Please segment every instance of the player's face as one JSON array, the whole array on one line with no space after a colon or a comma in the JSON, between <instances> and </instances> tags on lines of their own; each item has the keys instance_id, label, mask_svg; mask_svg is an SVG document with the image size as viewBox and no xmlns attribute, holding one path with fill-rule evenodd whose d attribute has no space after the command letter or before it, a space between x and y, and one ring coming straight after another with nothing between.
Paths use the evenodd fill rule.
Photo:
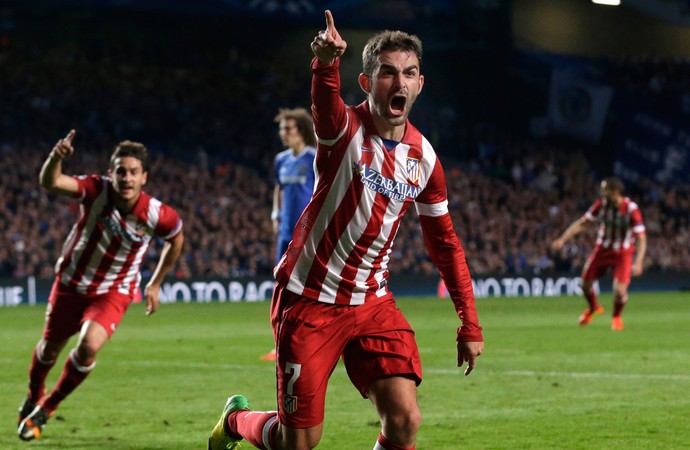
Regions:
<instances>
[{"instance_id":1,"label":"player's face","mask_svg":"<svg viewBox=\"0 0 690 450\"><path fill-rule=\"evenodd\" d=\"M375 113L379 116L390 126L399 126L404 124L418 95L421 91L424 83L424 78L421 74L419 60L414 52L396 50L382 52L378 57L379 64L369 81L369 97Z\"/></svg>"},{"instance_id":2,"label":"player's face","mask_svg":"<svg viewBox=\"0 0 690 450\"><path fill-rule=\"evenodd\" d=\"M618 192L614 190L609 187L606 181L602 181L600 185L600 188L599 193L601 197L606 199L609 201L616 201L618 197Z\"/></svg>"},{"instance_id":3,"label":"player's face","mask_svg":"<svg viewBox=\"0 0 690 450\"><path fill-rule=\"evenodd\" d=\"M118 158L112 161L110 172L113 182L113 187L118 198L125 206L133 206L139 197L141 191L147 180L147 172L144 171L142 163L139 159L128 156Z\"/></svg>"},{"instance_id":4,"label":"player's face","mask_svg":"<svg viewBox=\"0 0 690 450\"><path fill-rule=\"evenodd\" d=\"M301 148L304 144L304 140L298 129L295 119L281 119L279 126L279 136L283 145L290 148L297 149Z\"/></svg>"}]
</instances>

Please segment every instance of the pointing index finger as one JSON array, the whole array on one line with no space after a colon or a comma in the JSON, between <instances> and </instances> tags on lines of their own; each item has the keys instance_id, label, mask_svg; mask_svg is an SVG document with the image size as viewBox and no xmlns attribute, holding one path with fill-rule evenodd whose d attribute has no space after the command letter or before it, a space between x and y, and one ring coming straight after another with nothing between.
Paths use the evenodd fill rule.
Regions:
<instances>
[{"instance_id":1,"label":"pointing index finger","mask_svg":"<svg viewBox=\"0 0 690 450\"><path fill-rule=\"evenodd\" d=\"M328 33L333 30L335 30L335 26L333 16L330 10L325 10L326 26L326 32Z\"/></svg>"},{"instance_id":2,"label":"pointing index finger","mask_svg":"<svg viewBox=\"0 0 690 450\"><path fill-rule=\"evenodd\" d=\"M71 144L71 142L76 133L77 132L73 129L69 131L69 132L64 139L65 142L69 144Z\"/></svg>"}]
</instances>

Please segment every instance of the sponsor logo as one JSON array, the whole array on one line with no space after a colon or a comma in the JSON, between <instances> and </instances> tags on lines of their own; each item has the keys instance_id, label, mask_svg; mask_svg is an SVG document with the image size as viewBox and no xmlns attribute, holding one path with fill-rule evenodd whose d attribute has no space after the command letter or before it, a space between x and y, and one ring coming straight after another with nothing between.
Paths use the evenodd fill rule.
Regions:
<instances>
[{"instance_id":1,"label":"sponsor logo","mask_svg":"<svg viewBox=\"0 0 690 450\"><path fill-rule=\"evenodd\" d=\"M411 185L407 183L398 181L388 178L360 161L359 163L353 163L353 172L361 177L361 181L368 189L397 201L404 201L408 199L414 200L418 196L421 191L421 187Z\"/></svg>"}]
</instances>

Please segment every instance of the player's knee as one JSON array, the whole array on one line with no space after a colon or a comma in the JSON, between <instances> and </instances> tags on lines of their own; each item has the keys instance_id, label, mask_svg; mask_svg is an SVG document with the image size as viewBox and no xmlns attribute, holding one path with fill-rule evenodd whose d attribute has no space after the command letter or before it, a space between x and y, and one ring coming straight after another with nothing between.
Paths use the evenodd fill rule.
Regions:
<instances>
[{"instance_id":1,"label":"player's knee","mask_svg":"<svg viewBox=\"0 0 690 450\"><path fill-rule=\"evenodd\" d=\"M56 360L60 353L64 345L62 342L58 343L43 340L39 342L37 349L38 351L38 357L40 361L46 362L52 362Z\"/></svg>"},{"instance_id":2,"label":"player's knee","mask_svg":"<svg viewBox=\"0 0 690 450\"><path fill-rule=\"evenodd\" d=\"M405 410L400 410L388 413L381 417L382 425L386 435L400 442L407 441L413 441L422 421L422 417L420 409L416 406Z\"/></svg>"},{"instance_id":3,"label":"player's knee","mask_svg":"<svg viewBox=\"0 0 690 450\"><path fill-rule=\"evenodd\" d=\"M94 342L87 339L82 339L79 343L76 349L76 356L80 364L87 365L92 364L95 360L97 354L101 346Z\"/></svg>"}]
</instances>

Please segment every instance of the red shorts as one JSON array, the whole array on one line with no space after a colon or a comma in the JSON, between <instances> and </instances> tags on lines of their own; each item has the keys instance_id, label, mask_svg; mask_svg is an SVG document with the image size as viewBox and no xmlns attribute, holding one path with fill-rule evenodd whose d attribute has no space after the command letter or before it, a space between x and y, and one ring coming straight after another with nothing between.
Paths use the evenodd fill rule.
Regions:
<instances>
[{"instance_id":1,"label":"red shorts","mask_svg":"<svg viewBox=\"0 0 690 450\"><path fill-rule=\"evenodd\" d=\"M97 295L85 295L77 292L73 289L63 285L56 279L51 290L46 311L46 322L43 334L44 339L52 341L63 341L80 331L82 324L89 320L93 320L102 325L111 337L121 321L132 299L127 295L115 292Z\"/></svg>"},{"instance_id":2,"label":"red shorts","mask_svg":"<svg viewBox=\"0 0 690 450\"><path fill-rule=\"evenodd\" d=\"M329 304L300 296L277 285L272 300L272 322L277 340L277 365L278 409L280 423L293 428L307 428L323 423L327 382L341 355L350 380L364 397L371 383L381 378L394 375L410 378L421 384L422 376L421 363L413 331L392 297L372 300L357 306Z\"/></svg>"},{"instance_id":3,"label":"red shorts","mask_svg":"<svg viewBox=\"0 0 690 450\"><path fill-rule=\"evenodd\" d=\"M608 250L595 249L588 259L584 267L582 275L583 280L593 281L601 277L610 269L612 269L614 280L626 285L630 284L633 252L628 251L624 252Z\"/></svg>"}]
</instances>

